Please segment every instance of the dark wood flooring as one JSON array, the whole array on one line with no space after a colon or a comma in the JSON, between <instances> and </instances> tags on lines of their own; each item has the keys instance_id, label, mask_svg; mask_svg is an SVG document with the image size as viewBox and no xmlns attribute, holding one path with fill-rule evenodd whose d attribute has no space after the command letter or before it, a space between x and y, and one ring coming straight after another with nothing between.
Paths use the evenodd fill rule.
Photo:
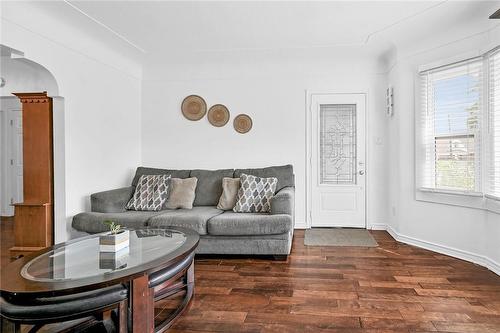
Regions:
<instances>
[{"instance_id":1,"label":"dark wood flooring","mask_svg":"<svg viewBox=\"0 0 500 333\"><path fill-rule=\"evenodd\" d=\"M13 217L1 217L0 220L0 267L3 267L10 262L10 256L9 249L14 246L14 238L13 221Z\"/></svg>"},{"instance_id":2,"label":"dark wood flooring","mask_svg":"<svg viewBox=\"0 0 500 333\"><path fill-rule=\"evenodd\" d=\"M174 333L238 332L255 333L288 332L341 333L383 333L430 332L500 333L500 277L485 268L460 260L396 242L388 233L381 231L371 232L379 244L378 248L344 247L305 247L303 241L304 231L296 231L293 244L292 255L284 262L253 258L197 259L195 297L190 307L169 332ZM11 230L2 220L1 231L2 267L8 258L5 252L10 241ZM168 310L172 302L157 303L157 314Z\"/></svg>"},{"instance_id":3,"label":"dark wood flooring","mask_svg":"<svg viewBox=\"0 0 500 333\"><path fill-rule=\"evenodd\" d=\"M356 333L448 332L500 333L500 277L485 268L467 262L429 251L398 243L385 231L371 231L379 244L378 248L328 247L304 247L304 231L296 231L294 238L292 253L287 262L280 262L257 259L203 259L196 262L196 295L189 311L178 321L170 332L177 333L228 332L269 333L273 332Z\"/></svg>"}]
</instances>

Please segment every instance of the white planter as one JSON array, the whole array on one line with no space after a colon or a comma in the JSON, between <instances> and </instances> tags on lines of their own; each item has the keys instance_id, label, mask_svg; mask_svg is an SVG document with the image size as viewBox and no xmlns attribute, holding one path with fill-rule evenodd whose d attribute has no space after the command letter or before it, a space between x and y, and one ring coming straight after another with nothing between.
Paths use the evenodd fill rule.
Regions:
<instances>
[{"instance_id":1,"label":"white planter","mask_svg":"<svg viewBox=\"0 0 500 333\"><path fill-rule=\"evenodd\" d=\"M129 247L129 230L122 230L116 234L113 234L110 232L100 236L99 241L100 252L117 252L124 249Z\"/></svg>"}]
</instances>

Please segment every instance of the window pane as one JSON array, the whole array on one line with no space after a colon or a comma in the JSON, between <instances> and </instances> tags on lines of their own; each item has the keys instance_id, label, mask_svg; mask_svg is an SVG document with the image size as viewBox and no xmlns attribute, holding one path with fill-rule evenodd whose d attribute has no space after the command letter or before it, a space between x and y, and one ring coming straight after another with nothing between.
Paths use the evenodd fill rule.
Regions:
<instances>
[{"instance_id":1,"label":"window pane","mask_svg":"<svg viewBox=\"0 0 500 333\"><path fill-rule=\"evenodd\" d=\"M473 191L480 189L480 167L481 137L480 133L482 105L482 58L481 58L432 70L422 75L423 99L423 117L425 124L424 134L425 148L425 162L422 183L427 187L450 190Z\"/></svg>"},{"instance_id":2,"label":"window pane","mask_svg":"<svg viewBox=\"0 0 500 333\"><path fill-rule=\"evenodd\" d=\"M436 187L441 188L474 190L475 186L474 167L474 136L458 136L436 137L435 141L436 149L436 163L435 167L436 173Z\"/></svg>"},{"instance_id":3,"label":"window pane","mask_svg":"<svg viewBox=\"0 0 500 333\"><path fill-rule=\"evenodd\" d=\"M320 106L320 184L356 184L356 104L328 104Z\"/></svg>"},{"instance_id":4,"label":"window pane","mask_svg":"<svg viewBox=\"0 0 500 333\"><path fill-rule=\"evenodd\" d=\"M481 82L477 73L468 73L450 78L435 81L433 85L434 87L434 103L435 135L445 135L459 133L468 133L477 129L478 125L478 114L480 98L479 91Z\"/></svg>"}]
</instances>

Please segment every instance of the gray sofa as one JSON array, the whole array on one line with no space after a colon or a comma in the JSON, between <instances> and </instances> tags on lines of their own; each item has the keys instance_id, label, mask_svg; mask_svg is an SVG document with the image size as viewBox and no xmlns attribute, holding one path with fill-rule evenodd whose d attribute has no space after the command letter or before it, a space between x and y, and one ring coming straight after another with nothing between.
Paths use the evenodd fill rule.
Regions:
<instances>
[{"instance_id":1,"label":"gray sofa","mask_svg":"<svg viewBox=\"0 0 500 333\"><path fill-rule=\"evenodd\" d=\"M72 222L73 228L80 232L95 233L106 231L106 227L102 222L108 219L113 220L127 228L180 226L193 229L201 235L197 254L234 254L287 256L290 252L294 227L294 194L295 194L293 169L291 165L254 169L192 170L174 170L138 167L131 186L97 193L91 195L91 211L75 215ZM168 174L176 178L198 177L198 182L193 209L187 209L152 211L126 211L125 206L131 197L140 176L145 174ZM232 211L223 211L216 208L219 198L222 193L222 177L238 177L243 173L264 177L276 177L278 181L275 195L271 200L271 213L236 213Z\"/></svg>"}]
</instances>

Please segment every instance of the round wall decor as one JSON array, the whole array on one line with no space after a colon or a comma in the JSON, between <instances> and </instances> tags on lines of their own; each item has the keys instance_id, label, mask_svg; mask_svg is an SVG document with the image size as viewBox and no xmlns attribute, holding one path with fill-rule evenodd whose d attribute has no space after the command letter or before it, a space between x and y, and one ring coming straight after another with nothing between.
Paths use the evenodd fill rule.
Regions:
<instances>
[{"instance_id":1,"label":"round wall decor","mask_svg":"<svg viewBox=\"0 0 500 333\"><path fill-rule=\"evenodd\" d=\"M235 118L233 122L234 129L238 132L244 134L242 133L246 133L250 131L252 127L252 120L249 115L244 114L240 114L235 117Z\"/></svg>"},{"instance_id":2,"label":"round wall decor","mask_svg":"<svg viewBox=\"0 0 500 333\"><path fill-rule=\"evenodd\" d=\"M225 106L221 104L216 104L211 107L208 112L208 119L211 124L216 127L221 127L223 126L229 121L230 115L229 111L226 106Z\"/></svg>"},{"instance_id":3,"label":"round wall decor","mask_svg":"<svg viewBox=\"0 0 500 333\"><path fill-rule=\"evenodd\" d=\"M182 103L181 108L183 114L187 119L195 121L203 118L206 113L207 109L207 105L203 98L197 95L190 95L185 98Z\"/></svg>"}]
</instances>

